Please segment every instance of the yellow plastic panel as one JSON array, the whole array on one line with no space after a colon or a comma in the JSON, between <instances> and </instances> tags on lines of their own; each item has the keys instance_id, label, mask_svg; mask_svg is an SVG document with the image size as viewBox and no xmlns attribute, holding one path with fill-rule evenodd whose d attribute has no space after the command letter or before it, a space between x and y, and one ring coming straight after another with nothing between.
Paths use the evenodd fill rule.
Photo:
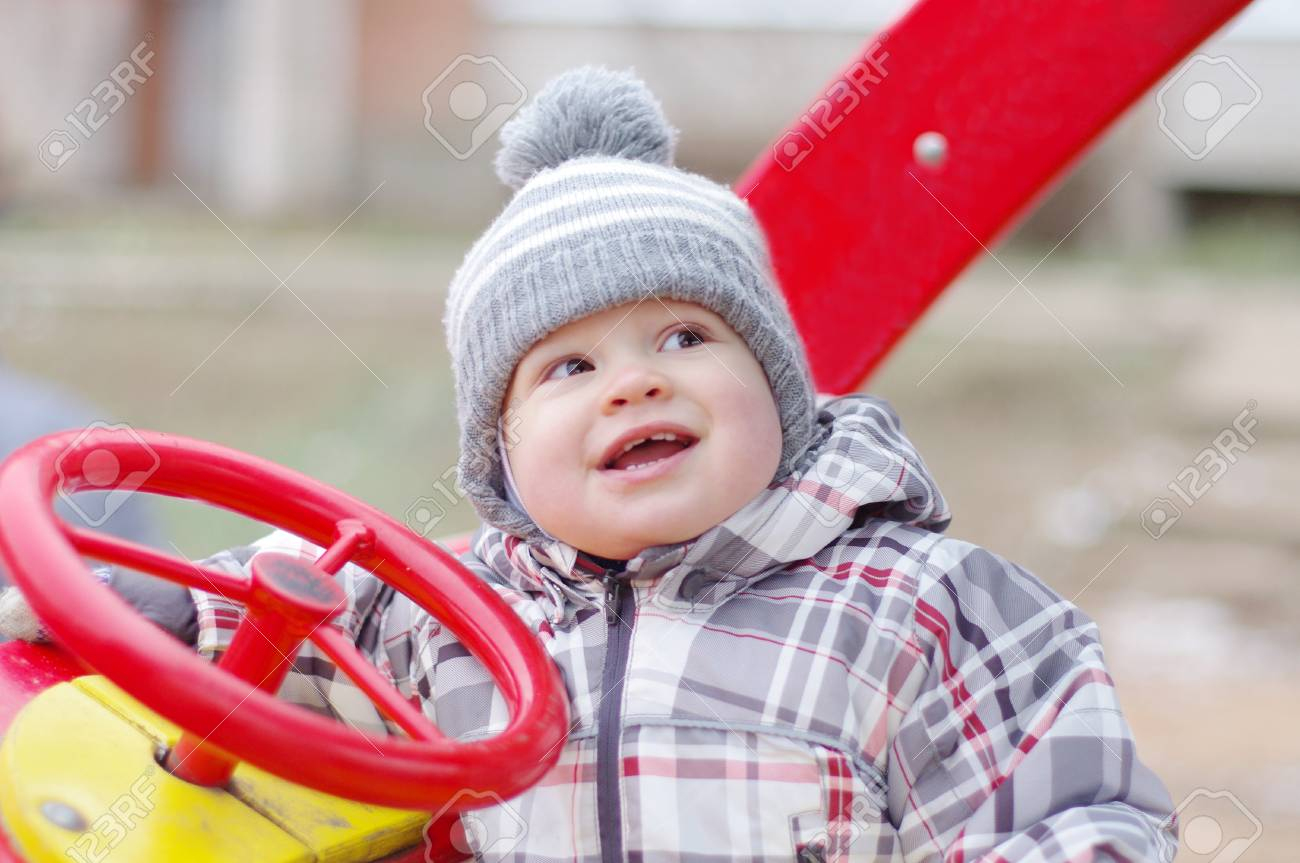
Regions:
<instances>
[{"instance_id":1,"label":"yellow plastic panel","mask_svg":"<svg viewBox=\"0 0 1300 863\"><path fill-rule=\"evenodd\" d=\"M294 784L247 764L240 764L233 775L230 792L303 843L324 863L356 863L373 860L423 842L422 829L430 817L428 813L382 807L343 799ZM72 682L158 742L173 746L182 732L175 725L141 705L117 686L101 676L85 676Z\"/></svg>"},{"instance_id":2,"label":"yellow plastic panel","mask_svg":"<svg viewBox=\"0 0 1300 863\"><path fill-rule=\"evenodd\" d=\"M185 861L189 863L306 863L316 858L308 848L225 790L196 787L167 773L153 758L157 743L70 683L60 683L41 693L23 708L0 743L0 819L25 859L33 863L95 863L102 860L141 861Z\"/></svg>"}]
</instances>

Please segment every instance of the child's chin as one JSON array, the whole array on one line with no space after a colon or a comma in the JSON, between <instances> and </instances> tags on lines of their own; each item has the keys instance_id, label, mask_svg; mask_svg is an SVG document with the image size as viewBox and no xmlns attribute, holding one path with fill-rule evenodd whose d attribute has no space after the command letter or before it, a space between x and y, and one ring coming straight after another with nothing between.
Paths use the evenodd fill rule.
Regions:
<instances>
[{"instance_id":1,"label":"child's chin","mask_svg":"<svg viewBox=\"0 0 1300 863\"><path fill-rule=\"evenodd\" d=\"M684 518L680 505L658 510L652 507L645 508L633 515L618 519L617 523L620 534L634 539L643 546L664 545L680 542L696 537L712 526L703 519L693 518L688 513Z\"/></svg>"}]
</instances>

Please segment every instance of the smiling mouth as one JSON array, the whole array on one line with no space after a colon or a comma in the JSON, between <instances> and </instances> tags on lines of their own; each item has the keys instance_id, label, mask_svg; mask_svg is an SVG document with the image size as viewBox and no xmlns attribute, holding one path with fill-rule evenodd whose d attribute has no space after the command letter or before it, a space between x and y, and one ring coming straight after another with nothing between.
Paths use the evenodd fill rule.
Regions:
<instances>
[{"instance_id":1,"label":"smiling mouth","mask_svg":"<svg viewBox=\"0 0 1300 863\"><path fill-rule=\"evenodd\" d=\"M600 470L631 473L651 468L668 460L693 447L698 443L698 439L691 438L686 440L648 440L622 453L605 464Z\"/></svg>"}]
</instances>

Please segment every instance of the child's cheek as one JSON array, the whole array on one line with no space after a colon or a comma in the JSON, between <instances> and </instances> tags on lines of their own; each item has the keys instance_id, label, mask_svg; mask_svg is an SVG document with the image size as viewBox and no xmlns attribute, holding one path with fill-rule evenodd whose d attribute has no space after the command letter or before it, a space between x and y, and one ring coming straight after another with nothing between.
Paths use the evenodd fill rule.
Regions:
<instances>
[{"instance_id":1,"label":"child's cheek","mask_svg":"<svg viewBox=\"0 0 1300 863\"><path fill-rule=\"evenodd\" d=\"M724 447L728 459L744 470L764 474L768 479L775 472L782 448L782 435L778 409L765 376L760 373L756 376L750 375L743 387L736 385L719 394L719 409L713 411L715 421L722 432Z\"/></svg>"},{"instance_id":2,"label":"child's cheek","mask_svg":"<svg viewBox=\"0 0 1300 863\"><path fill-rule=\"evenodd\" d=\"M527 410L523 412L515 428L514 445L508 450L515 481L522 494L539 489L552 489L572 479L574 474L585 468L584 438L555 412Z\"/></svg>"}]
</instances>

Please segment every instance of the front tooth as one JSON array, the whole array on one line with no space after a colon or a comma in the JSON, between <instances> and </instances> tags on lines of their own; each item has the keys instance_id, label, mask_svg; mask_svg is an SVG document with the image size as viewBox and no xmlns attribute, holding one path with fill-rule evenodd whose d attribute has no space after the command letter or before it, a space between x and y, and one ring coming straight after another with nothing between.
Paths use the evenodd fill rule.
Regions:
<instances>
[{"instance_id":1,"label":"front tooth","mask_svg":"<svg viewBox=\"0 0 1300 863\"><path fill-rule=\"evenodd\" d=\"M656 434L648 438L637 439L626 444L619 455L626 453L636 446L649 440L659 440L674 441L679 440L674 433L668 432Z\"/></svg>"},{"instance_id":2,"label":"front tooth","mask_svg":"<svg viewBox=\"0 0 1300 863\"><path fill-rule=\"evenodd\" d=\"M649 467L662 461L666 460L667 457L648 462L630 465L622 470L629 471L634 471Z\"/></svg>"}]
</instances>

